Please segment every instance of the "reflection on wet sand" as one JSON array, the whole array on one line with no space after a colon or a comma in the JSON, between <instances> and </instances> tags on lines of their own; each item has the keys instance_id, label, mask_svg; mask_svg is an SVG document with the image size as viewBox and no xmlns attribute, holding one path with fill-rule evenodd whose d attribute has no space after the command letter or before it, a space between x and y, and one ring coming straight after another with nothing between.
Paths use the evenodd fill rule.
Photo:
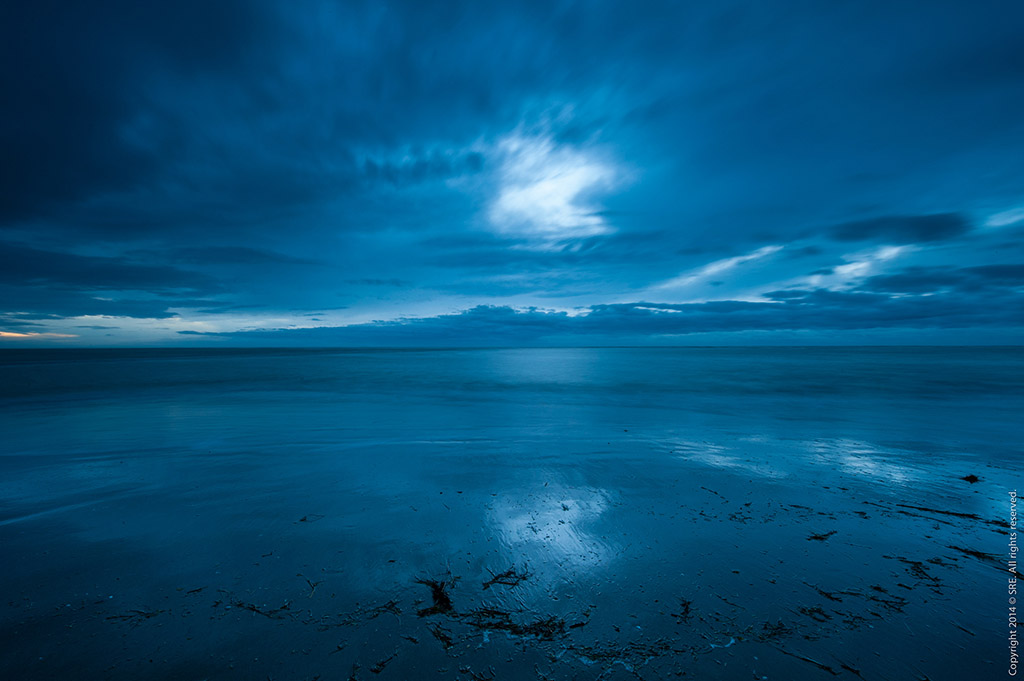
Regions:
<instances>
[{"instance_id":1,"label":"reflection on wet sand","mask_svg":"<svg viewBox=\"0 0 1024 681\"><path fill-rule=\"evenodd\" d=\"M571 488L545 483L533 491L518 489L506 491L488 513L488 521L496 535L503 543L512 557L574 573L602 565L615 553L607 542L588 529L600 527L601 517L610 505L604 490Z\"/></svg>"}]
</instances>

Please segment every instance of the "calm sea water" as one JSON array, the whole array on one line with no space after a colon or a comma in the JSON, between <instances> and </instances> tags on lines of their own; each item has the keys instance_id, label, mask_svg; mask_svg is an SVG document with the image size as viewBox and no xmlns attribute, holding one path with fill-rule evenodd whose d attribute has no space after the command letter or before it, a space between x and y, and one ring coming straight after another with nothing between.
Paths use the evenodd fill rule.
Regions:
<instances>
[{"instance_id":1,"label":"calm sea water","mask_svg":"<svg viewBox=\"0 0 1024 681\"><path fill-rule=\"evenodd\" d=\"M865 678L1000 679L1006 672L1006 563L1010 491L1017 488L1024 415L1024 352L997 348L783 348L421 350L174 350L8 351L0 355L0 585L0 678L412 679L713 678Z\"/></svg>"}]
</instances>

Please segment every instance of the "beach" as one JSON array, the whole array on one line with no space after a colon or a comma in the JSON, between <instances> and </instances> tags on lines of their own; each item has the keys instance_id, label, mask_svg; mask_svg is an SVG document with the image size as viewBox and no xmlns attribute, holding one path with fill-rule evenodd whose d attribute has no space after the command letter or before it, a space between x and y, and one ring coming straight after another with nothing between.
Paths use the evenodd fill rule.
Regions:
<instances>
[{"instance_id":1,"label":"beach","mask_svg":"<svg viewBox=\"0 0 1024 681\"><path fill-rule=\"evenodd\" d=\"M1001 348L557 348L456 350L28 350L1 353L0 561L0 676L5 678L210 679L891 679L988 679L1007 674L1007 595L1010 492L1017 490L1024 409L1024 352Z\"/></svg>"}]
</instances>

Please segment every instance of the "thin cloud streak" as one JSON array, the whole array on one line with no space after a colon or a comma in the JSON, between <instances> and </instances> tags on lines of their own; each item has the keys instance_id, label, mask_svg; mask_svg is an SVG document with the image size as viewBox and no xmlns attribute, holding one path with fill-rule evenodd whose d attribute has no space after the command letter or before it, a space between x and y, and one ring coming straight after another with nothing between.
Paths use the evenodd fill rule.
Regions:
<instances>
[{"instance_id":1,"label":"thin cloud streak","mask_svg":"<svg viewBox=\"0 0 1024 681\"><path fill-rule=\"evenodd\" d=\"M766 258L782 250L785 246L779 245L769 245L743 255L723 259L715 261L661 283L654 286L653 290L662 290L683 288L699 282L703 282L715 276L724 274L744 264Z\"/></svg>"}]
</instances>

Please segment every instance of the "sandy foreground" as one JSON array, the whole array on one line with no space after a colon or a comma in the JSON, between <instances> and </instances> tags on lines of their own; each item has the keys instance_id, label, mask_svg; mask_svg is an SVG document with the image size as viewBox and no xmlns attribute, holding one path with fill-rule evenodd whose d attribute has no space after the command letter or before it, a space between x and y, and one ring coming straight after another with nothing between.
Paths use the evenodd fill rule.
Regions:
<instances>
[{"instance_id":1,"label":"sandy foreground","mask_svg":"<svg viewBox=\"0 0 1024 681\"><path fill-rule=\"evenodd\" d=\"M5 424L12 444L1 458L0 542L3 546L0 675L5 678L214 679L817 679L996 679L1006 675L1010 492L1017 477L1009 436L1013 399L917 402L860 395L808 400L753 396L706 401L684 410L677 404L637 404L636 394L604 398L576 390L545 397L478 392L403 396L363 393L339 402L326 392L227 391L216 390L61 400L23 400Z\"/></svg>"}]
</instances>

